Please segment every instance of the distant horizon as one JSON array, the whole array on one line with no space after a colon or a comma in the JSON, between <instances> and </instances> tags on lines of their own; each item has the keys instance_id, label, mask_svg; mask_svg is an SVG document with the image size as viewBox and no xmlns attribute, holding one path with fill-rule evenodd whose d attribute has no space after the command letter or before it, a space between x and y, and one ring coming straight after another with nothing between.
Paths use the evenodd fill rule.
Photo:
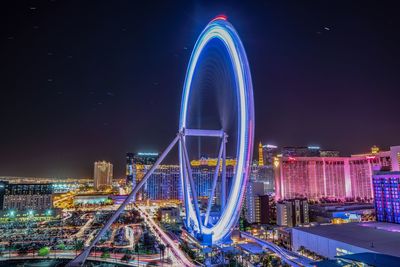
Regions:
<instances>
[{"instance_id":1,"label":"distant horizon","mask_svg":"<svg viewBox=\"0 0 400 267\"><path fill-rule=\"evenodd\" d=\"M81 177L73 176L32 176L10 175L0 175L0 179L2 177L14 178L12 177L19 178L39 178L62 179L93 179L93 174L88 176L79 176ZM369 150L361 152L348 154L341 154L341 151L334 149L326 149L320 146L320 150L338 151L339 153L339 157L350 157L353 155L364 154L371 153L371 148L375 145L372 145ZM259 142L256 142L255 146L253 150L253 162L257 160L258 153L257 148ZM393 144L386 148L379 147L380 152L385 151L390 151L390 147L396 146L400 145ZM128 153L156 153L160 154L162 152L156 151L150 151L152 152L144 151L139 151L135 152L125 152ZM99 161L105 161L109 162L115 166L113 162L108 160L103 159L99 159L92 162L92 170L94 162ZM117 175L119 176L114 175L112 179L121 179L126 177L126 175ZM310 147L308 146L301 145L297 146L288 146L277 146L278 148L291 147ZM179 165L179 161L174 163L161 163L161 165ZM269 143L261 143L264 145L270 144L271 145L276 145ZM123 158L125 161L125 154ZM124 169L123 171L125 171L125 167ZM209 157L212 158L214 157Z\"/></svg>"}]
</instances>

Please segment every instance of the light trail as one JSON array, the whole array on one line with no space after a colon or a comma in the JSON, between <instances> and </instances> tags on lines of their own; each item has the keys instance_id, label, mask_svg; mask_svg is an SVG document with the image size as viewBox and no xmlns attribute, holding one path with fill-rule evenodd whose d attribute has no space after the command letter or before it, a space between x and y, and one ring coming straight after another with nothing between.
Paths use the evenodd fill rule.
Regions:
<instances>
[{"instance_id":1,"label":"light trail","mask_svg":"<svg viewBox=\"0 0 400 267\"><path fill-rule=\"evenodd\" d=\"M314 265L311 264L313 261L299 255L297 255L293 252L280 247L277 245L271 242L255 237L250 234L245 232L241 232L241 236L254 242L260 245L264 248L266 248L270 250L279 256L282 260L283 261L291 266L296 267L300 267L304 266L309 267Z\"/></svg>"},{"instance_id":2,"label":"light trail","mask_svg":"<svg viewBox=\"0 0 400 267\"><path fill-rule=\"evenodd\" d=\"M148 213L138 206L137 208L141 214L142 213L143 217L152 227L156 229L156 232L162 240L165 243L169 245L178 263L177 267L178 266L180 266L195 267L196 265L191 262L175 243L158 225L151 217Z\"/></svg>"}]
</instances>

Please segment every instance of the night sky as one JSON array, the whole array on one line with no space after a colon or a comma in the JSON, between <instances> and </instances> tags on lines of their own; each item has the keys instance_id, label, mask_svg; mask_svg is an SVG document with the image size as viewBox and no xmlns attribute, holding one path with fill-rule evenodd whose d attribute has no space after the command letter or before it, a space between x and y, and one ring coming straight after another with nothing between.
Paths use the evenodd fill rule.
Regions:
<instances>
[{"instance_id":1,"label":"night sky","mask_svg":"<svg viewBox=\"0 0 400 267\"><path fill-rule=\"evenodd\" d=\"M400 144L399 84L400 80L400 17L394 1L237 1L159 1L86 1L16 1L2 2L0 19L1 23L0 130L0 175L15 176L28 176L87 177L92 175L93 161L105 159L114 163L114 172L117 177L124 175L125 152L160 151L171 141L177 131L182 87L187 64L196 38L210 19L221 13L226 14L239 33L245 46L251 67L254 87L256 124L255 140L282 146L319 145L323 148L340 150L342 155L365 152L374 144L384 147Z\"/></svg>"}]
</instances>

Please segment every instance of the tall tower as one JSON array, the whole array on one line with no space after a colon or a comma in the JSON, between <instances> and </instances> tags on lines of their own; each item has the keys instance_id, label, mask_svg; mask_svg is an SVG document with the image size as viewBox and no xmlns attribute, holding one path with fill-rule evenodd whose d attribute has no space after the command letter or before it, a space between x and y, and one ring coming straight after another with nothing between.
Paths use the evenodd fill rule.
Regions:
<instances>
[{"instance_id":1,"label":"tall tower","mask_svg":"<svg viewBox=\"0 0 400 267\"><path fill-rule=\"evenodd\" d=\"M110 162L102 161L98 161L94 163L94 186L96 190L99 190L101 187L110 186L112 185L113 171L113 166Z\"/></svg>"},{"instance_id":2,"label":"tall tower","mask_svg":"<svg viewBox=\"0 0 400 267\"><path fill-rule=\"evenodd\" d=\"M131 184L133 189L136 184L135 174L136 170L134 170L134 153L127 153L126 156L126 182L127 184Z\"/></svg>"},{"instance_id":3,"label":"tall tower","mask_svg":"<svg viewBox=\"0 0 400 267\"><path fill-rule=\"evenodd\" d=\"M258 165L260 166L264 166L263 151L263 146L261 142L260 141L258 148Z\"/></svg>"}]
</instances>

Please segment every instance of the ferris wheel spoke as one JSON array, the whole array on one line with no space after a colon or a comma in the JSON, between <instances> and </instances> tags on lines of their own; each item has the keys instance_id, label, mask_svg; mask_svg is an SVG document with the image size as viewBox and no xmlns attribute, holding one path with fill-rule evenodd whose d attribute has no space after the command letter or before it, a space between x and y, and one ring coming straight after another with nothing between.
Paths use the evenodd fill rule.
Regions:
<instances>
[{"instance_id":1,"label":"ferris wheel spoke","mask_svg":"<svg viewBox=\"0 0 400 267\"><path fill-rule=\"evenodd\" d=\"M186 167L188 176L189 184L191 190L193 202L194 202L196 217L198 224L200 233L202 233L202 224L198 202L197 194L194 181L193 179L192 170L190 166L190 163L186 146L184 137L181 137L181 142L183 150L184 158L183 156L184 164L185 168Z\"/></svg>"},{"instance_id":2,"label":"ferris wheel spoke","mask_svg":"<svg viewBox=\"0 0 400 267\"><path fill-rule=\"evenodd\" d=\"M221 213L224 211L226 202L226 145L227 139L226 141L226 136L225 134L222 142L223 148L222 158L223 157L222 161L222 165L221 184Z\"/></svg>"},{"instance_id":3,"label":"ferris wheel spoke","mask_svg":"<svg viewBox=\"0 0 400 267\"><path fill-rule=\"evenodd\" d=\"M221 157L222 157L223 150L224 136L221 141L220 149L219 152L216 166L213 178L213 182L210 195L209 196L207 208L205 216L204 225L207 226L209 218L210 210L211 212L212 201L215 194L215 190L216 188L219 171Z\"/></svg>"}]
</instances>

